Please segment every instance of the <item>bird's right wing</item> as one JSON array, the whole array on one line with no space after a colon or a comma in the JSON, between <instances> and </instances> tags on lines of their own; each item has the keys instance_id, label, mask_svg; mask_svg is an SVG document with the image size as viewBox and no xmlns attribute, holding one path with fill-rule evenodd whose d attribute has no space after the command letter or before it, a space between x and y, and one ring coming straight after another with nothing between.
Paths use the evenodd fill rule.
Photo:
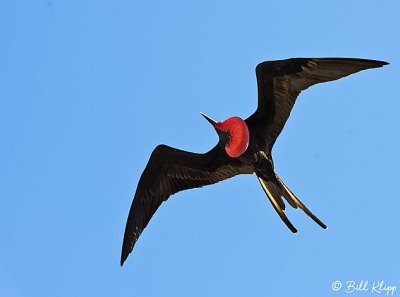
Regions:
<instances>
[{"instance_id":1,"label":"bird's right wing","mask_svg":"<svg viewBox=\"0 0 400 297\"><path fill-rule=\"evenodd\" d=\"M387 64L387 62L363 59L341 58L294 58L292 59L263 62L257 65L256 70L258 90L258 107L256 111L248 120L256 120L264 129L266 139L270 150L281 132L288 118L298 96L300 92L315 84L325 82L332 81L366 69L380 67Z\"/></svg>"},{"instance_id":2,"label":"bird's right wing","mask_svg":"<svg viewBox=\"0 0 400 297\"><path fill-rule=\"evenodd\" d=\"M164 145L160 145L155 148L139 181L135 195L131 206L126 225L121 256L121 267L129 255L143 230L147 225L151 218L163 201L167 200L169 196L180 191L216 183L239 174L250 174L254 172L250 167L245 165L237 159L228 157L224 150L218 145L207 153L203 154L198 154L176 149Z\"/></svg>"}]
</instances>

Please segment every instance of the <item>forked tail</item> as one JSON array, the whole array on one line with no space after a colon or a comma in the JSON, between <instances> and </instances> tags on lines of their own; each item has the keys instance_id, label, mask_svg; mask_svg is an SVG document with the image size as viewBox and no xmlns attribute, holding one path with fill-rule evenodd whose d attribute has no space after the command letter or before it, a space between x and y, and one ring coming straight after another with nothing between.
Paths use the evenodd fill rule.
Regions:
<instances>
[{"instance_id":1,"label":"forked tail","mask_svg":"<svg viewBox=\"0 0 400 297\"><path fill-rule=\"evenodd\" d=\"M289 220L284 212L285 208L285 204L282 198L284 198L294 209L300 208L312 219L320 226L325 229L328 227L316 217L291 191L275 173L276 180L274 181L269 180L267 181L259 176L257 176L259 180L262 187L274 208L280 217L286 225L293 233L297 233L297 230Z\"/></svg>"}]
</instances>

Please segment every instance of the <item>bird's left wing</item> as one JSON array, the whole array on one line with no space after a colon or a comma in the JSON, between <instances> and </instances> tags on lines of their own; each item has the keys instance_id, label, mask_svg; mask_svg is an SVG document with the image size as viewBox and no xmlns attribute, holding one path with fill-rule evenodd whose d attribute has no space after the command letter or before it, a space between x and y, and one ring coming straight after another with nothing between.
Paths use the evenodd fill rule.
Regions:
<instances>
[{"instance_id":1,"label":"bird's left wing","mask_svg":"<svg viewBox=\"0 0 400 297\"><path fill-rule=\"evenodd\" d=\"M188 152L163 145L159 145L154 149L146 167L140 178L126 224L121 256L121 267L129 255L143 230L147 225L151 218L163 201L167 200L169 196L180 191L216 183L239 174L249 174L253 173L252 169L236 159L228 157L222 147L218 145L208 152L204 154L199 154Z\"/></svg>"},{"instance_id":2,"label":"bird's left wing","mask_svg":"<svg viewBox=\"0 0 400 297\"><path fill-rule=\"evenodd\" d=\"M382 61L348 58L294 58L292 59L263 62L257 65L256 70L258 89L258 107L256 111L247 121L255 120L264 128L266 140L270 149L271 149L287 120L298 96L300 92L315 84L336 80L341 78L366 69L381 67L389 63Z\"/></svg>"}]
</instances>

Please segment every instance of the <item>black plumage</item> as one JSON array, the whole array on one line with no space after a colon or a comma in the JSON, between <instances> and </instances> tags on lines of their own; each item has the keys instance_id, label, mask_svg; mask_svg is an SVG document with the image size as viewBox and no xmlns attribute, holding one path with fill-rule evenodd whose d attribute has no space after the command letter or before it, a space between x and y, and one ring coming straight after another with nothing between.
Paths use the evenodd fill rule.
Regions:
<instances>
[{"instance_id":1,"label":"black plumage","mask_svg":"<svg viewBox=\"0 0 400 297\"><path fill-rule=\"evenodd\" d=\"M155 148L139 181L127 221L124 237L121 258L121 267L129 255L140 235L162 202L175 193L183 190L200 187L219 182L239 174L256 174L262 187L277 213L292 232L298 232L284 213L285 207L284 198L293 208L300 208L318 224L322 227L327 228L317 217L308 210L275 173L271 151L274 144L285 124L300 92L315 84L335 80L366 69L380 67L389 63L383 61L343 58L296 58L284 60L263 62L256 66L258 93L258 108L250 117L245 120L249 135L249 141L247 149L238 157L229 157L225 149L232 136L233 131L216 128L216 122L206 116L206 118L216 129L220 139L217 145L207 153L199 154L176 149L165 145L160 145Z\"/></svg>"}]
</instances>

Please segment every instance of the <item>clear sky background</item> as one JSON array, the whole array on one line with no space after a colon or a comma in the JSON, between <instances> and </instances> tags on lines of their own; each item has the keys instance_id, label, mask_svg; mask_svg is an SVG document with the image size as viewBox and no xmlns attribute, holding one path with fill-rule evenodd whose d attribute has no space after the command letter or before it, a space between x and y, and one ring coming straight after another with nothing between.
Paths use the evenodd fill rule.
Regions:
<instances>
[{"instance_id":1,"label":"clear sky background","mask_svg":"<svg viewBox=\"0 0 400 297\"><path fill-rule=\"evenodd\" d=\"M0 296L347 296L343 291L332 292L331 282L353 280L384 281L399 288L394 295L400 295L399 246L399 112L399 64L400 2L396 0L364 1L81 1L74 0L4 1L0 5L0 236ZM301 95L273 151L277 172L306 205L330 227L326 232L300 211L288 209L287 214L300 232L294 236L280 220L264 194L255 176L240 176L216 185L178 193L160 207L123 267L118 266L126 219L137 182L154 147L161 143L196 152L204 152L213 147L218 139L213 129L200 115L201 111L220 121L234 115L246 118L256 109L255 65L261 61L297 57L321 57L325 56L370 58L390 61L390 66L363 72L341 80L312 87Z\"/></svg>"}]
</instances>

